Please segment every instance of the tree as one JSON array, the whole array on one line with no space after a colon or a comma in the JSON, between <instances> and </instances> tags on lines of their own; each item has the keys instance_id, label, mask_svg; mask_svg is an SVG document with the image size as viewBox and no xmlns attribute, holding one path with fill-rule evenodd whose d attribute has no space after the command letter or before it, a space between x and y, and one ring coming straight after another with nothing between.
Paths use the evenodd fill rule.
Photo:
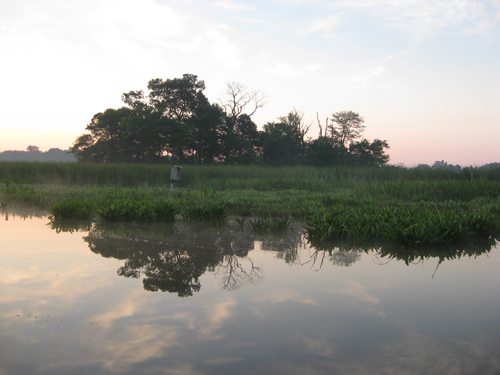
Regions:
<instances>
[{"instance_id":1,"label":"tree","mask_svg":"<svg viewBox=\"0 0 500 375\"><path fill-rule=\"evenodd\" d=\"M263 158L265 163L277 165L296 165L300 160L300 151L301 147L300 136L295 126L289 124L278 122L280 123L268 123L264 125L263 142Z\"/></svg>"},{"instance_id":2,"label":"tree","mask_svg":"<svg viewBox=\"0 0 500 375\"><path fill-rule=\"evenodd\" d=\"M122 101L127 105L117 110L109 109L101 113L96 114L86 129L91 134L85 134L77 138L71 150L79 160L99 162L143 162L147 163L163 161L169 155L179 160L185 160L191 158L195 152L194 137L194 127L203 125L201 121L195 122L193 118L203 112L198 109L210 105L203 93L205 86L204 82L198 80L196 75L184 74L182 78L169 79L165 80L159 79L150 80L148 84L149 92L146 96L142 90L132 91L122 94Z\"/></svg>"},{"instance_id":3,"label":"tree","mask_svg":"<svg viewBox=\"0 0 500 375\"><path fill-rule=\"evenodd\" d=\"M347 147L353 142L360 137L365 128L364 124L364 120L358 113L350 111L340 111L332 114L331 123L327 125L331 137L337 140L346 147Z\"/></svg>"},{"instance_id":4,"label":"tree","mask_svg":"<svg viewBox=\"0 0 500 375\"><path fill-rule=\"evenodd\" d=\"M225 119L223 129L221 134L222 154L223 161L230 163L248 163L256 160L257 151L254 149L258 132L256 126L251 120L251 116L259 109L263 108L266 104L266 95L259 90L251 90L241 83L235 82L230 82L225 85L224 91L218 99L225 113ZM248 136L254 139L248 138Z\"/></svg>"},{"instance_id":5,"label":"tree","mask_svg":"<svg viewBox=\"0 0 500 375\"><path fill-rule=\"evenodd\" d=\"M307 160L309 164L320 167L339 165L345 164L346 161L349 155L348 150L344 145L329 137L319 137L319 138L309 143L307 150Z\"/></svg>"},{"instance_id":6,"label":"tree","mask_svg":"<svg viewBox=\"0 0 500 375\"><path fill-rule=\"evenodd\" d=\"M198 81L197 75L188 74L184 74L182 78L168 79L164 81L158 78L149 81L148 88L150 91L148 96L149 104L162 114L162 117L176 119L182 121L192 116L199 105L204 105L208 104L208 100L203 93L205 86L204 81Z\"/></svg>"},{"instance_id":7,"label":"tree","mask_svg":"<svg viewBox=\"0 0 500 375\"><path fill-rule=\"evenodd\" d=\"M224 91L219 98L219 101L221 105L228 117L228 118L235 119L244 113L251 117L258 110L262 108L267 104L266 101L267 97L266 94L259 90L251 89L247 88L244 84L232 81L225 84Z\"/></svg>"},{"instance_id":8,"label":"tree","mask_svg":"<svg viewBox=\"0 0 500 375\"><path fill-rule=\"evenodd\" d=\"M292 111L291 111L285 116L278 117L278 120L282 123L287 124L296 128L299 139L300 139L301 148L300 153L305 156L306 148L305 136L309 130L312 124L307 125L303 123L304 112L298 111L294 107Z\"/></svg>"},{"instance_id":9,"label":"tree","mask_svg":"<svg viewBox=\"0 0 500 375\"><path fill-rule=\"evenodd\" d=\"M386 165L389 160L389 156L385 154L385 149L389 148L387 141L383 140L376 139L371 143L367 140L351 143L349 150L350 154L355 157L354 162L357 164L365 166L381 166Z\"/></svg>"},{"instance_id":10,"label":"tree","mask_svg":"<svg viewBox=\"0 0 500 375\"><path fill-rule=\"evenodd\" d=\"M30 145L26 148L27 152L32 153L39 153L41 152L38 146Z\"/></svg>"},{"instance_id":11,"label":"tree","mask_svg":"<svg viewBox=\"0 0 500 375\"><path fill-rule=\"evenodd\" d=\"M123 152L123 140L125 133L124 120L128 118L131 114L131 109L124 107L117 110L113 109L107 109L106 111L95 114L92 119L91 123L87 125L86 129L91 134L85 134L77 138L70 151L80 160L84 161L103 162L117 162L124 161L125 154Z\"/></svg>"},{"instance_id":12,"label":"tree","mask_svg":"<svg viewBox=\"0 0 500 375\"><path fill-rule=\"evenodd\" d=\"M196 109L195 114L191 119L192 123L193 146L195 153L196 161L201 164L208 164L220 158L222 147L220 143L220 137L225 115L221 107L216 104L208 105L201 105Z\"/></svg>"}]
</instances>

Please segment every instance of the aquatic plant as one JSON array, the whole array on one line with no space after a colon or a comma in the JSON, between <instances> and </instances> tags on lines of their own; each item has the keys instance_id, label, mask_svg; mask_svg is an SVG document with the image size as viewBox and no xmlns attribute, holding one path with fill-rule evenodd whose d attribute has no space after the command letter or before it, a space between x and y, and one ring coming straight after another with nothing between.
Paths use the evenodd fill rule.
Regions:
<instances>
[{"instance_id":1,"label":"aquatic plant","mask_svg":"<svg viewBox=\"0 0 500 375\"><path fill-rule=\"evenodd\" d=\"M223 204L211 202L201 202L198 204L192 205L185 208L181 213L187 220L196 221L206 221L214 225L221 225L225 223L227 219L228 213L226 206Z\"/></svg>"},{"instance_id":2,"label":"aquatic plant","mask_svg":"<svg viewBox=\"0 0 500 375\"><path fill-rule=\"evenodd\" d=\"M500 232L498 222L481 214L452 211L444 211L434 208L414 206L409 207L381 206L372 204L367 206L355 207L345 207L343 212L332 212L324 209L313 214L310 222L306 227L307 235L311 238L321 240L340 240L375 241L381 244L392 244L403 248L425 246L438 246L461 244L476 238L496 238Z\"/></svg>"},{"instance_id":3,"label":"aquatic plant","mask_svg":"<svg viewBox=\"0 0 500 375\"><path fill-rule=\"evenodd\" d=\"M249 227L256 232L263 232L267 231L276 232L281 232L294 229L291 226L291 220L287 217L280 217L282 218L274 217L270 217L268 218L260 218L250 219L248 222Z\"/></svg>"},{"instance_id":4,"label":"aquatic plant","mask_svg":"<svg viewBox=\"0 0 500 375\"><path fill-rule=\"evenodd\" d=\"M68 219L83 220L89 220L94 209L94 203L88 200L84 199L76 200L75 198L70 200L64 200L54 203L48 211L49 211L52 220L64 220Z\"/></svg>"}]
</instances>

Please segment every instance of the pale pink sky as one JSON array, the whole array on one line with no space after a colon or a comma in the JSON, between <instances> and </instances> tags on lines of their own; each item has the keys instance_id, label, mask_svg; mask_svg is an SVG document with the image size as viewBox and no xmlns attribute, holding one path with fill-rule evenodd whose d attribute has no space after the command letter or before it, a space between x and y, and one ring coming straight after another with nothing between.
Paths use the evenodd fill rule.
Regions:
<instances>
[{"instance_id":1,"label":"pale pink sky","mask_svg":"<svg viewBox=\"0 0 500 375\"><path fill-rule=\"evenodd\" d=\"M304 111L306 120L313 123L309 136L317 138L316 111L322 121L334 112L350 109L364 116L367 139L381 138L389 141L391 162L412 165L443 160L453 164L476 165L500 161L500 149L496 144L500 134L500 3L496 0L483 1L447 0L363 0L354 2L323 0L210 1L194 0L175 2L164 0L91 0L84 2L17 0L0 0L0 49L2 53L0 76L0 150L24 150L29 145L37 145L44 151L50 148L68 149L96 112L121 107L120 97L123 92L146 88L149 79L181 77L185 73L195 74L207 84L206 96L214 103L226 82L237 81L266 92L269 97L268 106L252 118L260 127L295 108Z\"/></svg>"}]
</instances>

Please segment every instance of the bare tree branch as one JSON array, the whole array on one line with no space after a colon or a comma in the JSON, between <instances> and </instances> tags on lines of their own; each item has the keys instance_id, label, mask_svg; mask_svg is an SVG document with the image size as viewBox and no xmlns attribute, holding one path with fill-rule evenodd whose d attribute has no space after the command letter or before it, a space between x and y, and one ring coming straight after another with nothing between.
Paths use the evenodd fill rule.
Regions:
<instances>
[{"instance_id":1,"label":"bare tree branch","mask_svg":"<svg viewBox=\"0 0 500 375\"><path fill-rule=\"evenodd\" d=\"M259 90L251 90L241 83L233 81L233 82L226 82L224 91L218 100L228 116L232 118L236 118L247 110L247 115L252 116L258 110L265 107L267 98L266 94Z\"/></svg>"}]
</instances>

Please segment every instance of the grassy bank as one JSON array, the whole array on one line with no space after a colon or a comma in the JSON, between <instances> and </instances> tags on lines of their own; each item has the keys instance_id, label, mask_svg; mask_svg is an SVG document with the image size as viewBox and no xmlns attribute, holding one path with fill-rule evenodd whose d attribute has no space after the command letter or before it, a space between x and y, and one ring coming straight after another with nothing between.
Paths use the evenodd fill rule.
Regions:
<instances>
[{"instance_id":1,"label":"grassy bank","mask_svg":"<svg viewBox=\"0 0 500 375\"><path fill-rule=\"evenodd\" d=\"M310 237L316 240L363 240L394 244L403 247L456 245L470 241L474 238L492 239L498 237L500 210L500 173L496 170L469 170L458 172L428 169L422 170L393 167L375 168L265 168L253 166L183 166L181 181L177 183L174 192L169 191L169 167L165 166L28 163L0 163L0 205L35 205L49 211L55 220L71 219L144 222L186 220L195 221L207 221L217 224L224 223L228 216L253 217L245 222L257 228L270 228L291 218L303 220Z\"/></svg>"}]
</instances>

